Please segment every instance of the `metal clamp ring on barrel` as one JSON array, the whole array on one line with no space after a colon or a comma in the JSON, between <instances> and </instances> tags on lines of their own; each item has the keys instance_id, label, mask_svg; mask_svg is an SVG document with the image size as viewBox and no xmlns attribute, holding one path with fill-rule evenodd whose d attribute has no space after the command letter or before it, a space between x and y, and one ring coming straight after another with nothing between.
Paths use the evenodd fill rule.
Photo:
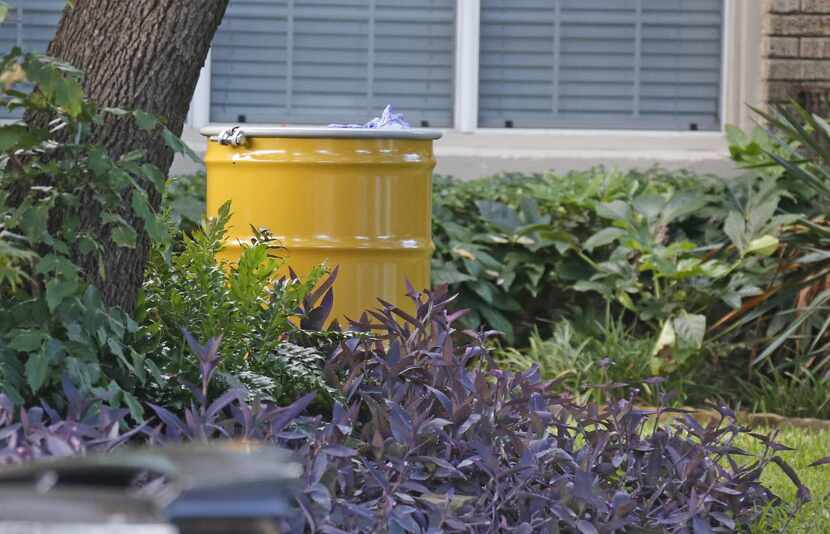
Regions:
<instances>
[{"instance_id":1,"label":"metal clamp ring on barrel","mask_svg":"<svg viewBox=\"0 0 830 534\"><path fill-rule=\"evenodd\" d=\"M246 142L246 136L239 126L234 126L234 127L223 130L219 135L217 139L221 145L240 146L244 145Z\"/></svg>"}]
</instances>

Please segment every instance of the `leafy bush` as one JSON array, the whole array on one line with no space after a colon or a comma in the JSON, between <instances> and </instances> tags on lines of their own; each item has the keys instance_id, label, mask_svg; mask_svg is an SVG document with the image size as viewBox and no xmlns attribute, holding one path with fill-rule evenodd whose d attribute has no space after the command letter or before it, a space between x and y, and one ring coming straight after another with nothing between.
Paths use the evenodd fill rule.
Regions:
<instances>
[{"instance_id":1,"label":"leafy bush","mask_svg":"<svg viewBox=\"0 0 830 534\"><path fill-rule=\"evenodd\" d=\"M242 252L238 262L220 259L232 206L228 203L221 207L217 217L206 222L200 230L180 234L179 250L172 251L167 243L155 247L146 272L142 298L137 310L143 353L152 354L147 363L156 367L157 383L175 386L181 378L196 382L198 367L189 355L188 348L180 333L182 328L202 339L222 337L226 350L221 371L234 376L253 392L277 402L287 402L308 391L329 392L321 376L324 357L317 348L299 346L303 326L320 329L331 308L335 272L327 276L322 265L302 281L296 276L278 278L278 272L284 262L274 254L280 249L266 231L255 231L253 242L242 244ZM170 390L164 390L151 395L172 402ZM309 323L310 315L320 316L315 325ZM299 322L302 317L304 325L294 325L291 320Z\"/></svg>"},{"instance_id":2,"label":"leafy bush","mask_svg":"<svg viewBox=\"0 0 830 534\"><path fill-rule=\"evenodd\" d=\"M145 113L98 107L84 98L79 72L67 65L37 54L24 54L17 48L1 59L2 101L8 108L44 112L53 117L47 128L20 122L0 126L0 357L0 389L17 404L48 396L59 387L64 374L85 391L100 387L136 406L129 392L147 380L144 356L130 347L130 340L138 325L122 311L106 305L94 286L85 278L77 259L98 267L100 278L107 277L102 259L105 246L94 237L101 227L107 228L116 249L135 247L138 234L125 218L128 213L142 218L144 229L153 240L163 241L168 237L163 224L149 206L148 193L138 182L142 181L160 189L165 181L160 170L145 162L143 153L131 152L114 161L103 147L90 142L95 125L107 121L135 121L139 127L154 135L161 135L173 151L184 151L187 147L155 118Z\"/></svg>"},{"instance_id":3,"label":"leafy bush","mask_svg":"<svg viewBox=\"0 0 830 534\"><path fill-rule=\"evenodd\" d=\"M826 208L830 162L830 128L823 119L793 106L767 114L768 130L757 129L750 137L731 127L732 155L750 172L742 177L727 180L658 171L622 173L601 169L564 175L500 176L462 183L441 179L436 182L434 282L449 282L453 290L461 291L461 306L473 308L465 320L468 328L483 324L507 332L507 344L520 348L503 351L503 361L526 367L539 358L549 378L569 370L568 380L595 380L599 361L610 360L610 369L631 371L614 376L616 381L640 383L643 369L669 377L675 385L683 385L680 400L702 401L725 390L742 392L739 401L795 414L816 408L815 414L829 413L818 392L829 376L827 305L828 235ZM639 355L618 345L603 355L587 348L602 344L610 325L623 325ZM580 356L569 361L555 325L572 324L573 340L597 339L571 347ZM763 402L763 389L784 401L789 397L782 387L791 382L790 400L805 398L805 404ZM601 330L591 318L605 315ZM640 365L614 365L617 361L635 361Z\"/></svg>"},{"instance_id":4,"label":"leafy bush","mask_svg":"<svg viewBox=\"0 0 830 534\"><path fill-rule=\"evenodd\" d=\"M342 342L327 367L331 379L339 379L343 403L335 402L330 419L299 416L312 399L309 394L285 409L263 401L247 402L245 392L235 388L214 399L209 384L219 364L218 339L203 346L188 339L199 360L200 384L190 386L195 402L181 416L159 405L151 406L159 419L128 437L159 443L227 437L269 440L297 450L305 464L305 490L297 497L308 530L316 532L541 531L607 532L633 529L666 532L733 530L748 527L776 498L758 479L773 462L796 484L801 500L809 500L809 491L776 452L784 448L769 436L750 434L736 424L732 412L721 407L721 419L703 427L690 417L667 420L670 409L640 410L632 404L633 397L603 407L575 402L571 396L557 393L555 383L542 381L536 369L516 374L492 367L485 334L456 332L453 324L460 314L446 311L453 299L441 290L428 296L414 295L419 311L412 317L390 307L370 313L374 329L382 338L359 337ZM5 400L0 401L0 446L6 462L17 462L39 455L80 452L96 443L118 444L124 439L91 437L70 421L85 410L77 398L69 403L69 421L47 408L49 422L23 425ZM737 439L756 439L763 445L751 462L738 461L747 452L735 446ZM107 413L94 422L94 429L104 429L122 413ZM23 412L21 418L43 420L42 412ZM458 335L468 340L457 345Z\"/></svg>"},{"instance_id":5,"label":"leafy bush","mask_svg":"<svg viewBox=\"0 0 830 534\"><path fill-rule=\"evenodd\" d=\"M685 201L700 209L724 190L724 184L717 179L660 171L622 173L598 168L589 172L558 175L505 175L468 182L436 179L434 202L434 231L437 250L433 266L435 283L449 283L453 289L461 291L461 305L472 309L465 322L469 327L484 322L507 333L509 339L515 338L520 344L540 321L568 315L573 309L593 306L603 309L605 298L611 297L631 309L629 294L631 284L610 276L624 277L628 272L604 273L607 260L625 260L624 254L611 255L606 245L616 240L622 241L637 232L637 244L654 253L668 237L702 238L709 227L701 223L714 215L708 211L686 210ZM674 258L679 254L690 254L684 246L678 245L660 252ZM650 212L646 215L620 207L634 205ZM650 274L637 273L635 265L625 269L646 280ZM642 265L662 265L661 258L652 256L654 261ZM655 315L646 313L648 321Z\"/></svg>"},{"instance_id":6,"label":"leafy bush","mask_svg":"<svg viewBox=\"0 0 830 534\"><path fill-rule=\"evenodd\" d=\"M2 60L3 100L9 107L49 112L54 118L48 130L22 123L0 126L0 389L15 403L29 405L58 394L63 381L68 380L86 394L93 391L113 406L128 406L135 420L144 417L140 397L171 403L184 398L179 379L196 381L198 366L184 354L181 327L203 338L224 336L229 349L224 368L256 394L284 402L305 391L329 392L320 374L325 357L317 346L338 338L333 334L316 341L304 330L320 330L331 307L334 272L313 292L325 273L321 267L303 282L293 275L275 282L280 261L272 256L274 241L262 230L246 248L238 265L215 260L224 240L229 206L201 232L187 226L201 220L198 180L172 181L164 192L166 217L149 209L148 192L140 186L140 177L162 192L165 178L136 151L113 161L104 148L89 141L93 126L104 121L131 120L150 133L162 135L172 149L183 152L187 147L164 127L160 120L145 113L101 108L83 98L79 71L41 55L23 54L16 49ZM92 236L102 227L108 228L116 249L135 247L138 233L125 219L130 212L139 216L154 245L137 318L105 304L93 282L86 279L76 258L93 258L102 266L103 245ZM35 85L35 90L21 91L23 85Z\"/></svg>"},{"instance_id":7,"label":"leafy bush","mask_svg":"<svg viewBox=\"0 0 830 534\"><path fill-rule=\"evenodd\" d=\"M652 393L648 382L654 375L648 356L655 345L655 337L636 336L620 319L600 321L593 321L592 325L576 324L564 319L554 323L551 336L545 339L537 332L531 335L528 348L520 350L514 347L501 348L495 352L496 361L502 366L521 372L537 365L543 377L549 377L573 391L579 391L587 385L610 383L626 383L642 387L648 393ZM602 388L587 390L596 402L611 400ZM682 385L675 380L672 387L682 390Z\"/></svg>"}]
</instances>

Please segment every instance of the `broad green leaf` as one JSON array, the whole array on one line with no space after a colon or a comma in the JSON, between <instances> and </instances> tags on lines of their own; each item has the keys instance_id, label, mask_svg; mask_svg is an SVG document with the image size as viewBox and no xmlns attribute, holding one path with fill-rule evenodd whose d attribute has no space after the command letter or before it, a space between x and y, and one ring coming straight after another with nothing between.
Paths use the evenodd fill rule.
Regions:
<instances>
[{"instance_id":1,"label":"broad green leaf","mask_svg":"<svg viewBox=\"0 0 830 534\"><path fill-rule=\"evenodd\" d=\"M647 220L651 221L657 218L666 205L666 201L661 196L653 194L645 194L637 197L633 200L632 205L637 212L646 217Z\"/></svg>"},{"instance_id":2,"label":"broad green leaf","mask_svg":"<svg viewBox=\"0 0 830 534\"><path fill-rule=\"evenodd\" d=\"M584 242L583 248L591 253L595 248L603 246L611 243L627 234L625 230L619 228L607 227L596 233Z\"/></svg>"},{"instance_id":3,"label":"broad green leaf","mask_svg":"<svg viewBox=\"0 0 830 534\"><path fill-rule=\"evenodd\" d=\"M744 250L746 240L745 236L746 232L745 220L742 214L736 211L730 211L724 223L724 232L742 255Z\"/></svg>"},{"instance_id":4,"label":"broad green leaf","mask_svg":"<svg viewBox=\"0 0 830 534\"><path fill-rule=\"evenodd\" d=\"M0 2L0 24L4 22L8 16L9 6L6 2Z\"/></svg>"},{"instance_id":5,"label":"broad green leaf","mask_svg":"<svg viewBox=\"0 0 830 534\"><path fill-rule=\"evenodd\" d=\"M136 397L127 391L121 390L121 394L125 404L129 410L132 417L138 422L144 422L144 413L143 408L141 404Z\"/></svg>"},{"instance_id":6,"label":"broad green leaf","mask_svg":"<svg viewBox=\"0 0 830 534\"><path fill-rule=\"evenodd\" d=\"M511 324L504 314L490 307L484 306L479 311L488 324L493 328L504 333L508 342L512 343L514 336L513 328Z\"/></svg>"},{"instance_id":7,"label":"broad green leaf","mask_svg":"<svg viewBox=\"0 0 830 534\"><path fill-rule=\"evenodd\" d=\"M432 275L433 282L435 285L448 284L457 284L463 282L476 280L474 277L460 272L450 267L444 267L440 268L433 268Z\"/></svg>"},{"instance_id":8,"label":"broad green leaf","mask_svg":"<svg viewBox=\"0 0 830 534\"><path fill-rule=\"evenodd\" d=\"M717 260L709 260L701 265L701 269L705 276L711 278L718 279L730 273L732 269L729 265Z\"/></svg>"},{"instance_id":9,"label":"broad green leaf","mask_svg":"<svg viewBox=\"0 0 830 534\"><path fill-rule=\"evenodd\" d=\"M623 291L619 291L617 294L617 300L627 309L631 311L636 313L638 311L635 305L630 296L627 292Z\"/></svg>"},{"instance_id":10,"label":"broad green leaf","mask_svg":"<svg viewBox=\"0 0 830 534\"><path fill-rule=\"evenodd\" d=\"M630 208L628 204L620 200L617 200L612 202L599 204L596 209L597 215L607 219L628 221L630 214Z\"/></svg>"},{"instance_id":11,"label":"broad green leaf","mask_svg":"<svg viewBox=\"0 0 830 534\"><path fill-rule=\"evenodd\" d=\"M100 177L106 177L112 167L112 162L106 150L103 147L95 145L89 149L87 157L87 164L94 174Z\"/></svg>"},{"instance_id":12,"label":"broad green leaf","mask_svg":"<svg viewBox=\"0 0 830 534\"><path fill-rule=\"evenodd\" d=\"M77 81L67 78L63 78L55 83L55 99L57 104L71 117L76 117L81 113L84 100L84 92L82 86Z\"/></svg>"},{"instance_id":13,"label":"broad green leaf","mask_svg":"<svg viewBox=\"0 0 830 534\"><path fill-rule=\"evenodd\" d=\"M159 123L159 119L155 116L140 110L134 111L134 116L137 124L141 129L149 131L153 130Z\"/></svg>"},{"instance_id":14,"label":"broad green leaf","mask_svg":"<svg viewBox=\"0 0 830 534\"><path fill-rule=\"evenodd\" d=\"M479 280L480 281L472 286L473 291L489 306L493 305L494 299L494 294L497 290L489 283L485 281Z\"/></svg>"},{"instance_id":15,"label":"broad green leaf","mask_svg":"<svg viewBox=\"0 0 830 534\"><path fill-rule=\"evenodd\" d=\"M25 369L27 384L35 394L44 384L48 375L49 365L49 358L44 350L30 353L26 362Z\"/></svg>"},{"instance_id":16,"label":"broad green leaf","mask_svg":"<svg viewBox=\"0 0 830 534\"><path fill-rule=\"evenodd\" d=\"M41 348L47 336L43 331L37 330L30 330L18 330L13 333L9 344L9 348L21 352L31 352Z\"/></svg>"},{"instance_id":17,"label":"broad green leaf","mask_svg":"<svg viewBox=\"0 0 830 534\"><path fill-rule=\"evenodd\" d=\"M149 179L150 181L156 188L160 192L164 191L166 181L162 172L154 165L146 163L141 166L141 169L145 177Z\"/></svg>"},{"instance_id":18,"label":"broad green leaf","mask_svg":"<svg viewBox=\"0 0 830 534\"><path fill-rule=\"evenodd\" d=\"M706 318L704 315L690 314L684 312L674 319L673 323L677 338L683 347L689 347L698 349L702 347L705 335L706 327Z\"/></svg>"},{"instance_id":19,"label":"broad green leaf","mask_svg":"<svg viewBox=\"0 0 830 534\"><path fill-rule=\"evenodd\" d=\"M683 192L674 195L666 205L661 215L661 223L667 224L695 213L706 206L707 202L707 198L702 194L695 192Z\"/></svg>"},{"instance_id":20,"label":"broad green leaf","mask_svg":"<svg viewBox=\"0 0 830 534\"><path fill-rule=\"evenodd\" d=\"M177 153L181 153L189 157L193 161L199 163L202 161L199 155L194 152L189 146L178 137L166 128L162 128L162 136L168 146Z\"/></svg>"},{"instance_id":21,"label":"broad green leaf","mask_svg":"<svg viewBox=\"0 0 830 534\"><path fill-rule=\"evenodd\" d=\"M128 248L135 248L136 245L137 235L134 229L128 226L120 225L113 229L111 233L111 239L117 246Z\"/></svg>"},{"instance_id":22,"label":"broad green leaf","mask_svg":"<svg viewBox=\"0 0 830 534\"><path fill-rule=\"evenodd\" d=\"M657 341L652 352L653 356L659 355L663 349L676 346L676 336L672 320L668 319L664 323Z\"/></svg>"},{"instance_id":23,"label":"broad green leaf","mask_svg":"<svg viewBox=\"0 0 830 534\"><path fill-rule=\"evenodd\" d=\"M54 312L63 301L74 294L78 288L76 277L55 277L49 279L46 283L46 301L50 311Z\"/></svg>"},{"instance_id":24,"label":"broad green leaf","mask_svg":"<svg viewBox=\"0 0 830 534\"><path fill-rule=\"evenodd\" d=\"M145 229L152 239L156 241L162 242L166 241L168 236L166 227L151 210L144 193L139 191L134 191L131 196L131 204L134 211L138 216L142 218L145 224Z\"/></svg>"},{"instance_id":25,"label":"broad green leaf","mask_svg":"<svg viewBox=\"0 0 830 534\"><path fill-rule=\"evenodd\" d=\"M585 292L594 291L603 294L610 294L610 288L604 284L594 281L580 280L573 285L573 290L580 292Z\"/></svg>"},{"instance_id":26,"label":"broad green leaf","mask_svg":"<svg viewBox=\"0 0 830 534\"><path fill-rule=\"evenodd\" d=\"M519 217L515 210L511 207L501 202L485 200L475 202L480 214L485 221L508 234L513 234L521 225Z\"/></svg>"},{"instance_id":27,"label":"broad green leaf","mask_svg":"<svg viewBox=\"0 0 830 534\"><path fill-rule=\"evenodd\" d=\"M0 125L0 152L8 152L13 149L28 149L36 146L46 138L45 132L37 129L31 129L19 124Z\"/></svg>"},{"instance_id":28,"label":"broad green leaf","mask_svg":"<svg viewBox=\"0 0 830 534\"><path fill-rule=\"evenodd\" d=\"M39 274L55 273L60 275L69 276L73 276L78 271L78 267L68 259L65 257L54 254L47 254L37 263L36 272Z\"/></svg>"},{"instance_id":29,"label":"broad green leaf","mask_svg":"<svg viewBox=\"0 0 830 534\"><path fill-rule=\"evenodd\" d=\"M727 140L730 145L737 145L741 147L745 145L749 142L749 138L745 132L738 127L728 123L725 127L725 131Z\"/></svg>"},{"instance_id":30,"label":"broad green leaf","mask_svg":"<svg viewBox=\"0 0 830 534\"><path fill-rule=\"evenodd\" d=\"M740 309L742 303L742 299L741 295L737 292L733 291L729 291L722 294L720 299L729 306L734 309Z\"/></svg>"},{"instance_id":31,"label":"broad green leaf","mask_svg":"<svg viewBox=\"0 0 830 534\"><path fill-rule=\"evenodd\" d=\"M747 230L750 236L755 235L763 230L766 225L770 223L778 207L779 201L778 195L773 195L772 197L749 211L748 218Z\"/></svg>"},{"instance_id":32,"label":"broad green leaf","mask_svg":"<svg viewBox=\"0 0 830 534\"><path fill-rule=\"evenodd\" d=\"M769 256L775 253L779 245L779 240L773 236L765 235L765 236L752 240L748 245L744 253L747 254L755 254L763 256Z\"/></svg>"},{"instance_id":33,"label":"broad green leaf","mask_svg":"<svg viewBox=\"0 0 830 534\"><path fill-rule=\"evenodd\" d=\"M140 168L135 165L128 165L130 164L134 164L143 160L146 158L146 151L142 149L138 149L129 152L123 155L119 159L119 164L122 164L123 168L131 172L132 172Z\"/></svg>"}]
</instances>

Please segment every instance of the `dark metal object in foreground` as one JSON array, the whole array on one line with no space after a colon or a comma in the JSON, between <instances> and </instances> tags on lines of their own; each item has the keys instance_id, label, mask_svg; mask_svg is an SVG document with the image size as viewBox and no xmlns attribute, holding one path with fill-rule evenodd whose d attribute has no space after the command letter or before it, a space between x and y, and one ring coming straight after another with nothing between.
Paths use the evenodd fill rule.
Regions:
<instances>
[{"instance_id":1,"label":"dark metal object in foreground","mask_svg":"<svg viewBox=\"0 0 830 534\"><path fill-rule=\"evenodd\" d=\"M195 445L171 448L133 450L107 455L53 459L20 466L0 468L0 534L32 532L76 532L86 534L109 532L163 534L198 532L285 533L298 529L298 512L293 506L293 494L296 490L301 469L288 452L277 448L232 443L219 446Z\"/></svg>"}]
</instances>

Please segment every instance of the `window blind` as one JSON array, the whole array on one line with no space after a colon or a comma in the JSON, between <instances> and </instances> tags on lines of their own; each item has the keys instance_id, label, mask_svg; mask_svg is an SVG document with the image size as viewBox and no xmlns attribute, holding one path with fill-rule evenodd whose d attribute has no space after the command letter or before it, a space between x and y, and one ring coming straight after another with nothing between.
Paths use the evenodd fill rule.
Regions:
<instances>
[{"instance_id":1,"label":"window blind","mask_svg":"<svg viewBox=\"0 0 830 534\"><path fill-rule=\"evenodd\" d=\"M213 44L212 59L211 118L213 122L255 122L309 124L325 124L329 122L364 122L379 113L386 104L392 104L415 125L451 126L455 2L446 0L231 0L227 13Z\"/></svg>"},{"instance_id":2,"label":"window blind","mask_svg":"<svg viewBox=\"0 0 830 534\"><path fill-rule=\"evenodd\" d=\"M480 62L480 99L479 122L481 127L651 129L684 130L719 130L722 52L723 0L482 0Z\"/></svg>"}]
</instances>

